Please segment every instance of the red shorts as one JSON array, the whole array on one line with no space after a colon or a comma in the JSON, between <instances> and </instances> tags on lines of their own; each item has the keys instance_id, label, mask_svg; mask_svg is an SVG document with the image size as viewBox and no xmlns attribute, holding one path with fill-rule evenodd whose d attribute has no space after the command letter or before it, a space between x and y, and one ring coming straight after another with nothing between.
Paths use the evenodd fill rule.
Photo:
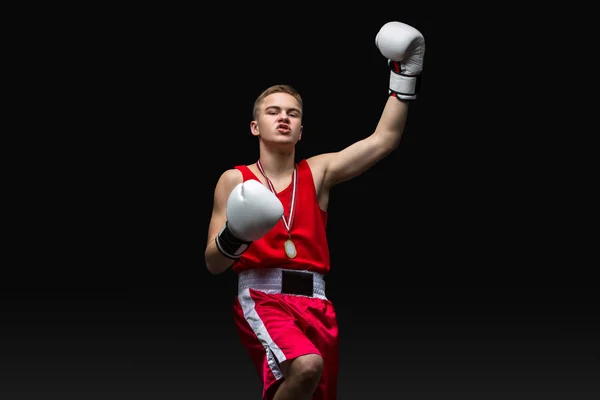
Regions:
<instances>
[{"instance_id":1,"label":"red shorts","mask_svg":"<svg viewBox=\"0 0 600 400\"><path fill-rule=\"evenodd\" d=\"M242 290L237 297L233 308L234 320L243 345L247 350L263 383L263 400L271 400L284 377L278 363L308 354L320 354L324 361L324 366L320 382L312 400L336 400L339 363L339 349L338 328L336 314L332 303L326 299L283 294L270 294L249 288Z\"/></svg>"}]
</instances>

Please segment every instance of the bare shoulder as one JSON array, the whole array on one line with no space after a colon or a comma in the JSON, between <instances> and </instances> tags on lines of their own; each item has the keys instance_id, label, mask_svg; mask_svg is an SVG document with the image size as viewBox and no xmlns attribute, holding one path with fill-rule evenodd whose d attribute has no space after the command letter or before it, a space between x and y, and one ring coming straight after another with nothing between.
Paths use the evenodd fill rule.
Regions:
<instances>
[{"instance_id":1,"label":"bare shoulder","mask_svg":"<svg viewBox=\"0 0 600 400\"><path fill-rule=\"evenodd\" d=\"M220 176L217 182L215 189L215 196L228 196L235 186L243 181L243 177L241 171L232 167L231 169L225 170Z\"/></svg>"},{"instance_id":2,"label":"bare shoulder","mask_svg":"<svg viewBox=\"0 0 600 400\"><path fill-rule=\"evenodd\" d=\"M234 186L242 182L243 180L242 174L240 170L233 168L231 168L224 171L219 178L219 179L218 183L230 185L228 184L231 184Z\"/></svg>"}]
</instances>

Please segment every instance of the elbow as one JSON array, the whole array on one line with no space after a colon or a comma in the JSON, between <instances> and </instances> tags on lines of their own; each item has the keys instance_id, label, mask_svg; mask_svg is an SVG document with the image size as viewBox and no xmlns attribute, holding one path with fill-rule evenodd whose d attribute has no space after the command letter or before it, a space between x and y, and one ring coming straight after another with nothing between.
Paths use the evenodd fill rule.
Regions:
<instances>
[{"instance_id":1,"label":"elbow","mask_svg":"<svg viewBox=\"0 0 600 400\"><path fill-rule=\"evenodd\" d=\"M216 246L214 244L207 246L204 254L204 258L206 267L210 274L214 275L218 275L224 272L233 264L233 260L226 258L218 251Z\"/></svg>"},{"instance_id":2,"label":"elbow","mask_svg":"<svg viewBox=\"0 0 600 400\"><path fill-rule=\"evenodd\" d=\"M211 275L216 275L220 273L219 269L217 268L218 264L215 259L214 252L214 248L211 248L210 243L206 248L204 254L204 259L205 265L208 271Z\"/></svg>"},{"instance_id":3,"label":"elbow","mask_svg":"<svg viewBox=\"0 0 600 400\"><path fill-rule=\"evenodd\" d=\"M224 271L221 269L217 268L213 266L207 261L205 261L208 272L212 275L218 275L222 273Z\"/></svg>"},{"instance_id":4,"label":"elbow","mask_svg":"<svg viewBox=\"0 0 600 400\"><path fill-rule=\"evenodd\" d=\"M205 265L208 271L211 275L215 275L217 274L215 270L211 265L208 260L205 259Z\"/></svg>"},{"instance_id":5,"label":"elbow","mask_svg":"<svg viewBox=\"0 0 600 400\"><path fill-rule=\"evenodd\" d=\"M208 253L205 253L205 265L208 271L211 275L218 275L221 271L217 268L216 267L212 261L211 258Z\"/></svg>"},{"instance_id":6,"label":"elbow","mask_svg":"<svg viewBox=\"0 0 600 400\"><path fill-rule=\"evenodd\" d=\"M400 140L398 140L393 142L392 142L388 148L386 150L388 155L389 154L393 152L398 149L400 144Z\"/></svg>"},{"instance_id":7,"label":"elbow","mask_svg":"<svg viewBox=\"0 0 600 400\"><path fill-rule=\"evenodd\" d=\"M401 143L402 135L400 135L390 131L376 131L374 135L376 139L376 146L379 150L381 152L381 156L385 157L397 149Z\"/></svg>"},{"instance_id":8,"label":"elbow","mask_svg":"<svg viewBox=\"0 0 600 400\"><path fill-rule=\"evenodd\" d=\"M398 141L387 141L382 143L378 150L378 158L381 159L385 158L398 149L400 142Z\"/></svg>"},{"instance_id":9,"label":"elbow","mask_svg":"<svg viewBox=\"0 0 600 400\"><path fill-rule=\"evenodd\" d=\"M207 269L210 274L214 276L218 275L221 273L218 271L210 268L210 266L207 266Z\"/></svg>"},{"instance_id":10,"label":"elbow","mask_svg":"<svg viewBox=\"0 0 600 400\"><path fill-rule=\"evenodd\" d=\"M229 268L229 264L225 264L216 257L206 255L205 258L205 264L207 269L211 275L218 275L222 273Z\"/></svg>"}]
</instances>

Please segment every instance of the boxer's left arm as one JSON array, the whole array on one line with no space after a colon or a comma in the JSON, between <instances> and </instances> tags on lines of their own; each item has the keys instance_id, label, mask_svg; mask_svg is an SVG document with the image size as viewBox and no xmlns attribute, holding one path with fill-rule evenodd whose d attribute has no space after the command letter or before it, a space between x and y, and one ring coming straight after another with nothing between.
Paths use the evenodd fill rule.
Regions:
<instances>
[{"instance_id":1,"label":"boxer's left arm","mask_svg":"<svg viewBox=\"0 0 600 400\"><path fill-rule=\"evenodd\" d=\"M383 26L376 37L376 44L383 55L387 58L390 69L389 96L386 101L384 108L376 127L372 134L338 152L322 154L308 159L311 168L318 173L317 179L320 183L320 192L327 193L329 188L339 183L346 181L363 173L396 149L400 143L407 119L409 103L416 98L416 81L422 69L425 48L424 39L420 32L408 25L398 22L392 22Z\"/></svg>"}]
</instances>

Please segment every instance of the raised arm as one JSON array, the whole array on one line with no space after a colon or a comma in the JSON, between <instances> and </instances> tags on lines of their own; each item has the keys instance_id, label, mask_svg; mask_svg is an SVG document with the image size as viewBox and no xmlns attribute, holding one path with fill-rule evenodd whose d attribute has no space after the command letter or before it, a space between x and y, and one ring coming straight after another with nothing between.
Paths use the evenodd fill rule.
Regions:
<instances>
[{"instance_id":1,"label":"raised arm","mask_svg":"<svg viewBox=\"0 0 600 400\"><path fill-rule=\"evenodd\" d=\"M380 52L387 58L390 69L389 94L379 121L371 135L357 142L338 152L319 155L309 160L312 169L318 171L322 177L322 186L327 189L339 183L346 181L363 173L394 150L400 143L407 119L409 102L416 99L418 74L422 71L425 48L425 42L421 33L414 28L403 23L394 21L384 25L377 34L375 41Z\"/></svg>"}]
</instances>

